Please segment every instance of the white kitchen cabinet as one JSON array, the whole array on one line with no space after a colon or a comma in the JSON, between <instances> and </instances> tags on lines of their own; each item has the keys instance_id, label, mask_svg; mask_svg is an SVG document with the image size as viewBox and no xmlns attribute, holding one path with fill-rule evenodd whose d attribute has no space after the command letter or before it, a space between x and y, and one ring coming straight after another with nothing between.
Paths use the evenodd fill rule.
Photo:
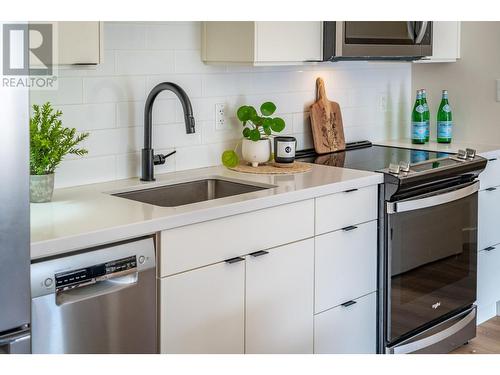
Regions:
<instances>
[{"instance_id":1,"label":"white kitchen cabinet","mask_svg":"<svg viewBox=\"0 0 500 375\"><path fill-rule=\"evenodd\" d=\"M315 315L314 320L314 352L322 354L367 354L376 353L376 297L377 293L373 293L352 301L346 306L339 306Z\"/></svg>"},{"instance_id":2,"label":"white kitchen cabinet","mask_svg":"<svg viewBox=\"0 0 500 375\"><path fill-rule=\"evenodd\" d=\"M297 202L213 220L163 231L161 235L162 253L160 261L160 276L165 276L219 262L224 260L253 252L270 248L314 236L314 199ZM250 223L258 223L259 228L273 228L267 232L252 234Z\"/></svg>"},{"instance_id":3,"label":"white kitchen cabinet","mask_svg":"<svg viewBox=\"0 0 500 375\"><path fill-rule=\"evenodd\" d=\"M96 22L70 21L66 22L58 21L59 22L48 22L53 25L52 30L54 37L54 47L55 51L53 64L57 66L86 65L96 65L102 63L103 53L103 30L101 22ZM39 66L40 62L33 60L33 55L30 64L33 68ZM30 34L30 38L38 38L36 34ZM36 39L31 42L36 43Z\"/></svg>"},{"instance_id":4,"label":"white kitchen cabinet","mask_svg":"<svg viewBox=\"0 0 500 375\"><path fill-rule=\"evenodd\" d=\"M458 21L433 21L432 40L432 55L420 60L414 61L417 63L454 62L460 58L461 23Z\"/></svg>"},{"instance_id":5,"label":"white kitchen cabinet","mask_svg":"<svg viewBox=\"0 0 500 375\"><path fill-rule=\"evenodd\" d=\"M322 21L310 21L306 22L300 21L295 22L271 21L260 21L258 22L204 22L202 28L202 60L206 63L228 63L262 65L272 65L299 64L310 61L322 61Z\"/></svg>"},{"instance_id":6,"label":"white kitchen cabinet","mask_svg":"<svg viewBox=\"0 0 500 375\"><path fill-rule=\"evenodd\" d=\"M376 185L355 189L350 189L346 191L316 198L315 203L316 212L315 235L337 230L353 225L377 219L378 205L378 191Z\"/></svg>"},{"instance_id":7,"label":"white kitchen cabinet","mask_svg":"<svg viewBox=\"0 0 500 375\"><path fill-rule=\"evenodd\" d=\"M487 166L483 172L479 175L480 185L481 191L487 188L500 186L500 151L497 150L486 153L480 155L488 160Z\"/></svg>"},{"instance_id":8,"label":"white kitchen cabinet","mask_svg":"<svg viewBox=\"0 0 500 375\"><path fill-rule=\"evenodd\" d=\"M318 313L377 290L377 221L371 221L346 230L341 230L315 237L315 312Z\"/></svg>"},{"instance_id":9,"label":"white kitchen cabinet","mask_svg":"<svg viewBox=\"0 0 500 375\"><path fill-rule=\"evenodd\" d=\"M478 324L490 318L495 315L495 309L497 301L500 301L500 245L492 246L487 250L480 251L478 254L478 266L477 293L478 319Z\"/></svg>"},{"instance_id":10,"label":"white kitchen cabinet","mask_svg":"<svg viewBox=\"0 0 500 375\"><path fill-rule=\"evenodd\" d=\"M500 220L499 218L500 212L500 187L490 187L479 192L478 205L478 250L482 250L490 246L500 243L500 228L499 224ZM499 272L500 270L500 262L499 264Z\"/></svg>"},{"instance_id":11,"label":"white kitchen cabinet","mask_svg":"<svg viewBox=\"0 0 500 375\"><path fill-rule=\"evenodd\" d=\"M245 261L230 264L225 262L176 275L160 279L160 330L161 334L160 349L162 353L244 353Z\"/></svg>"},{"instance_id":12,"label":"white kitchen cabinet","mask_svg":"<svg viewBox=\"0 0 500 375\"><path fill-rule=\"evenodd\" d=\"M272 249L267 252L262 252L247 256L246 271L246 331L245 343L246 353L313 353L313 301L314 279L314 239L308 239Z\"/></svg>"}]
</instances>

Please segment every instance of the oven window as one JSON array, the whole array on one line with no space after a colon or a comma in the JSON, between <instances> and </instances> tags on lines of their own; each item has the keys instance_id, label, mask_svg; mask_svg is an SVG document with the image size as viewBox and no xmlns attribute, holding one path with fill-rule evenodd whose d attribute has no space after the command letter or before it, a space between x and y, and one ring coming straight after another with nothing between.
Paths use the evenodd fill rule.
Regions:
<instances>
[{"instance_id":1,"label":"oven window","mask_svg":"<svg viewBox=\"0 0 500 375\"><path fill-rule=\"evenodd\" d=\"M473 304L476 299L477 243L477 192L462 199L430 207L388 215L388 246L391 278L390 283L390 311L387 336L391 342L405 337L409 333L453 311Z\"/></svg>"},{"instance_id":2,"label":"oven window","mask_svg":"<svg viewBox=\"0 0 500 375\"><path fill-rule=\"evenodd\" d=\"M385 45L389 44L404 45L410 45L414 44L414 35L411 31L411 26L408 25L408 22L402 21L388 21L384 22L374 21L345 21L345 44L381 44Z\"/></svg>"}]
</instances>

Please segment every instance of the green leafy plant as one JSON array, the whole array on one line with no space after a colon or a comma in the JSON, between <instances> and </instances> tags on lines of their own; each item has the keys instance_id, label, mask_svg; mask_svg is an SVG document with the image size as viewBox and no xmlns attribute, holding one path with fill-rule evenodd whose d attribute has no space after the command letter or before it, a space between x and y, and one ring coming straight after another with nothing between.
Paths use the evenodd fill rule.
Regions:
<instances>
[{"instance_id":1,"label":"green leafy plant","mask_svg":"<svg viewBox=\"0 0 500 375\"><path fill-rule=\"evenodd\" d=\"M276 112L276 105L272 102L265 102L260 107L261 116L259 115L254 107L246 105L238 108L237 113L237 118L242 122L243 128L243 137L256 142L262 139L265 139L270 136L273 132L276 133L283 131L286 125L284 120L279 117L270 117ZM235 150L225 150L220 158L223 165L229 168L235 167L239 162L239 158Z\"/></svg>"},{"instance_id":2,"label":"green leafy plant","mask_svg":"<svg viewBox=\"0 0 500 375\"><path fill-rule=\"evenodd\" d=\"M244 138L254 141L258 141L263 138L270 136L272 132L279 133L285 128L285 122L282 118L276 117L271 117L276 110L276 105L271 102L265 102L260 107L261 115L258 115L256 109L252 106L241 106L237 111L237 117L242 123L244 128L242 132Z\"/></svg>"},{"instance_id":3,"label":"green leafy plant","mask_svg":"<svg viewBox=\"0 0 500 375\"><path fill-rule=\"evenodd\" d=\"M72 154L81 156L88 153L87 149L75 147L89 136L89 133L76 134L76 129L63 127L61 119L62 111L53 109L51 103L47 102L41 106L37 105L33 105L33 115L30 119L30 173L33 175L41 175L53 173L62 160L65 155Z\"/></svg>"}]
</instances>

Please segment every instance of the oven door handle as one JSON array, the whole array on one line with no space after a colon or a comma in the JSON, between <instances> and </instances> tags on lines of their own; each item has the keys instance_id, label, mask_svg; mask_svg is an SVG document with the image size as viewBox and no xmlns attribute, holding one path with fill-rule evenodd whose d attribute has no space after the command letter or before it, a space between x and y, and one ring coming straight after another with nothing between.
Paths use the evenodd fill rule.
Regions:
<instances>
[{"instance_id":1,"label":"oven door handle","mask_svg":"<svg viewBox=\"0 0 500 375\"><path fill-rule=\"evenodd\" d=\"M429 196L424 198L387 203L387 214L393 214L421 209L439 205L455 201L466 197L476 193L479 189L479 182L477 181L461 189L450 191L445 193Z\"/></svg>"}]
</instances>

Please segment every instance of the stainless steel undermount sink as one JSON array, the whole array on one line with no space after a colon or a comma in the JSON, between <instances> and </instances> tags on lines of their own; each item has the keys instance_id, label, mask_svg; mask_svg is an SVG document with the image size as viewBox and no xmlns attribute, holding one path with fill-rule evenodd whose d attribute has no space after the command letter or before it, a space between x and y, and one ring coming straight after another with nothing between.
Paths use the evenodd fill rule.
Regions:
<instances>
[{"instance_id":1,"label":"stainless steel undermount sink","mask_svg":"<svg viewBox=\"0 0 500 375\"><path fill-rule=\"evenodd\" d=\"M274 187L270 185L254 185L246 183L230 181L216 178L204 179L155 187L117 193L112 194L112 195L149 204L166 207L174 207L232 196L267 189Z\"/></svg>"}]
</instances>

